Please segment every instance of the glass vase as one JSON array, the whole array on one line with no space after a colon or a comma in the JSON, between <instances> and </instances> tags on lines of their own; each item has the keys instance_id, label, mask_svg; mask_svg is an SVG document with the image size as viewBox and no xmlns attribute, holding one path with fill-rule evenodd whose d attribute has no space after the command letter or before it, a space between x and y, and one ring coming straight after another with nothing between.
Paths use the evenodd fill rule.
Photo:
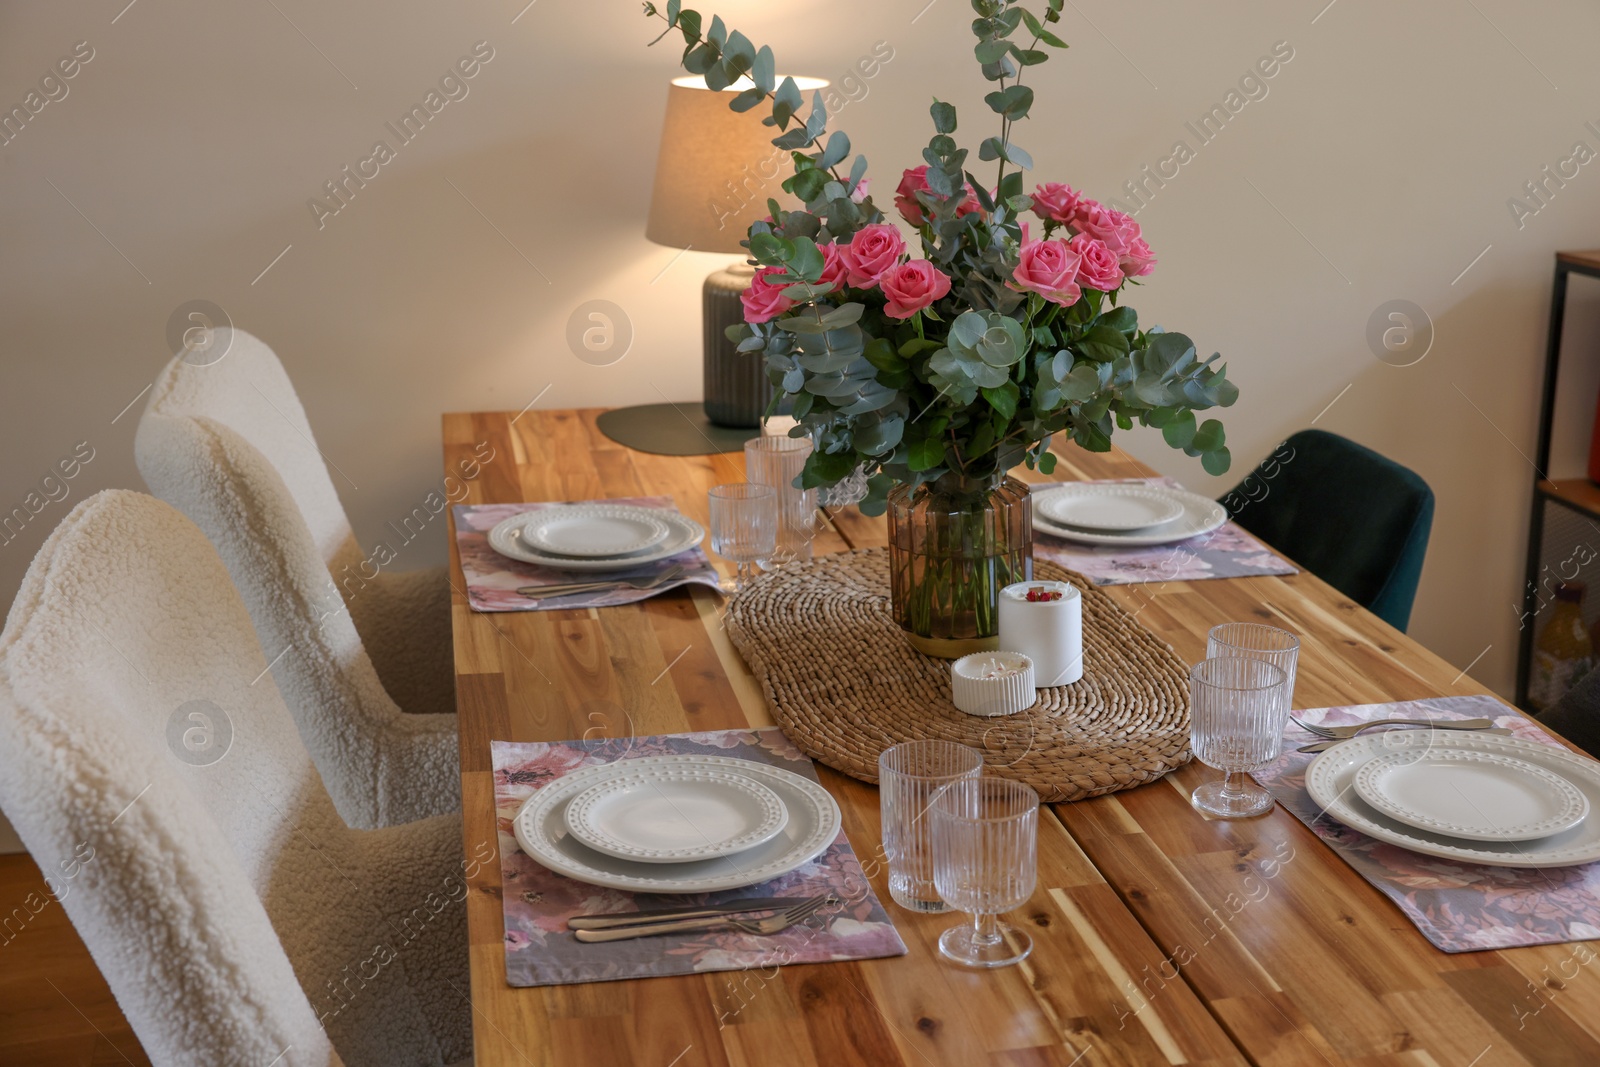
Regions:
<instances>
[{"instance_id":1,"label":"glass vase","mask_svg":"<svg viewBox=\"0 0 1600 1067\"><path fill-rule=\"evenodd\" d=\"M889 492L888 503L892 612L912 647L928 655L949 658L998 649L998 607L1000 591L1007 585L1032 578L1032 531L1027 485L1002 473L971 478L951 471L934 482L911 489L901 484Z\"/></svg>"}]
</instances>

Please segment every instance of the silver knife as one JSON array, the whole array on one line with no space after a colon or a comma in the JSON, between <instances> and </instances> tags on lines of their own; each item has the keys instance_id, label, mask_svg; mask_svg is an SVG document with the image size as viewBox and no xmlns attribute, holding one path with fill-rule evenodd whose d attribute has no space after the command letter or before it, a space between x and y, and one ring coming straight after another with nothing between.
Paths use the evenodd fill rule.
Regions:
<instances>
[{"instance_id":1,"label":"silver knife","mask_svg":"<svg viewBox=\"0 0 1600 1067\"><path fill-rule=\"evenodd\" d=\"M766 898L743 898L718 905L695 905L599 915L576 916L568 920L567 927L573 930L591 930L608 929L670 919L686 919L734 915L787 908L804 902L807 898L799 897L770 897Z\"/></svg>"},{"instance_id":2,"label":"silver knife","mask_svg":"<svg viewBox=\"0 0 1600 1067\"><path fill-rule=\"evenodd\" d=\"M1319 753L1335 746L1357 738L1344 738L1342 739L1330 739L1299 747L1296 751L1302 753ZM1461 731L1478 734L1510 735L1511 731L1506 728L1494 728L1468 731Z\"/></svg>"}]
</instances>

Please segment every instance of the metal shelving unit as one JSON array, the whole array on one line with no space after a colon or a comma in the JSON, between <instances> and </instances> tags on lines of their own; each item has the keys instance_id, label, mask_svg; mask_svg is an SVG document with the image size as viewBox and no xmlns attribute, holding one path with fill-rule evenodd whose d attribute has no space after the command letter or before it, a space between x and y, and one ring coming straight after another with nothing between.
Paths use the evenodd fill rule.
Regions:
<instances>
[{"instance_id":1,"label":"metal shelving unit","mask_svg":"<svg viewBox=\"0 0 1600 1067\"><path fill-rule=\"evenodd\" d=\"M1600 487L1586 478L1550 480L1547 476L1569 277L1574 274L1600 279L1600 250L1556 253L1535 463L1537 473L1532 496L1525 581L1523 593L1516 686L1516 704L1527 710L1529 677L1538 619L1550 600L1549 590L1544 588L1565 575L1566 568L1575 565L1575 573L1580 573L1600 555ZM1578 551L1592 541L1594 555ZM1551 568L1551 556L1563 557Z\"/></svg>"}]
</instances>

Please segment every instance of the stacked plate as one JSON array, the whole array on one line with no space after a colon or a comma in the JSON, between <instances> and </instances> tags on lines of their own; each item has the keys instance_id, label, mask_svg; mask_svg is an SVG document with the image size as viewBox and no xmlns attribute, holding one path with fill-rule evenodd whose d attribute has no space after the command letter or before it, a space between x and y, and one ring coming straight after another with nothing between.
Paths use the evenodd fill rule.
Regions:
<instances>
[{"instance_id":1,"label":"stacked plate","mask_svg":"<svg viewBox=\"0 0 1600 1067\"><path fill-rule=\"evenodd\" d=\"M822 786L793 772L749 760L711 755L665 755L630 759L583 768L540 789L521 807L512 824L521 848L545 867L582 882L635 892L702 893L762 883L810 862L832 844L842 825L839 807Z\"/></svg>"},{"instance_id":2,"label":"stacked plate","mask_svg":"<svg viewBox=\"0 0 1600 1067\"><path fill-rule=\"evenodd\" d=\"M1588 818L1592 805L1600 803L1600 764L1558 747L1505 736L1434 730L1408 730L1365 734L1326 750L1306 770L1307 791L1331 818L1380 840L1431 856L1491 866L1541 868L1572 866L1600 860L1600 819Z\"/></svg>"},{"instance_id":3,"label":"stacked plate","mask_svg":"<svg viewBox=\"0 0 1600 1067\"><path fill-rule=\"evenodd\" d=\"M1227 511L1217 502L1193 493L1145 483L1069 483L1032 493L1034 529L1061 538L1089 544L1135 547L1166 544L1209 533L1227 521Z\"/></svg>"},{"instance_id":4,"label":"stacked plate","mask_svg":"<svg viewBox=\"0 0 1600 1067\"><path fill-rule=\"evenodd\" d=\"M603 504L576 504L547 507L503 520L490 530L487 540L495 550L508 557L544 566L575 571L614 571L658 561L695 548L706 535L699 524L674 510Z\"/></svg>"}]
</instances>

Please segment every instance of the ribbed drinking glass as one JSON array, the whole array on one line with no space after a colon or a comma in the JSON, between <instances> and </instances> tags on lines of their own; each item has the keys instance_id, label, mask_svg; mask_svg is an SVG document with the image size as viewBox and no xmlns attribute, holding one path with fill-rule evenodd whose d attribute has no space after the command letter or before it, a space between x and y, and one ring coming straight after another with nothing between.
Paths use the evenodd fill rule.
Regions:
<instances>
[{"instance_id":1,"label":"ribbed drinking glass","mask_svg":"<svg viewBox=\"0 0 1600 1067\"><path fill-rule=\"evenodd\" d=\"M744 446L747 481L772 486L777 492L779 519L776 549L770 560L762 560L763 565L778 565L795 560L809 560L812 556L812 544L816 531L817 489L796 489L795 483L813 449L810 437L760 435L747 441Z\"/></svg>"},{"instance_id":2,"label":"ribbed drinking glass","mask_svg":"<svg viewBox=\"0 0 1600 1067\"><path fill-rule=\"evenodd\" d=\"M892 900L911 911L930 913L949 910L935 888L930 805L935 794L949 783L982 775L983 759L980 751L955 742L932 740L919 740L899 743L883 751L878 760L880 804L884 848L889 867L889 887Z\"/></svg>"},{"instance_id":3,"label":"ribbed drinking glass","mask_svg":"<svg viewBox=\"0 0 1600 1067\"><path fill-rule=\"evenodd\" d=\"M720 485L709 490L710 535L712 551L736 564L734 592L741 591L754 572L756 561L770 557L775 550L778 524L777 493L772 487L745 482Z\"/></svg>"},{"instance_id":4,"label":"ribbed drinking glass","mask_svg":"<svg viewBox=\"0 0 1600 1067\"><path fill-rule=\"evenodd\" d=\"M1198 662L1190 671L1192 715L1191 742L1195 757L1207 765L1225 772L1224 780L1205 783L1192 792L1192 804L1200 810L1226 819L1260 815L1273 807L1273 796L1250 778L1247 772L1269 764L1279 756L1290 707L1287 675L1281 668L1265 660L1246 656L1223 656Z\"/></svg>"},{"instance_id":5,"label":"ribbed drinking glass","mask_svg":"<svg viewBox=\"0 0 1600 1067\"><path fill-rule=\"evenodd\" d=\"M1244 656L1266 660L1283 670L1287 677L1288 697L1292 704L1300 642L1297 636L1289 631L1262 623L1232 622L1217 625L1210 629L1208 637L1207 658L1216 658L1226 656Z\"/></svg>"},{"instance_id":6,"label":"ribbed drinking glass","mask_svg":"<svg viewBox=\"0 0 1600 1067\"><path fill-rule=\"evenodd\" d=\"M935 884L940 896L954 908L973 915L972 922L947 929L939 939L940 953L957 962L974 967L992 968L1018 963L1032 951L1031 935L998 919L999 914L1022 906L1034 892L1036 878L1039 796L1030 786L1005 778L984 777L959 780L938 791L932 806Z\"/></svg>"}]
</instances>

